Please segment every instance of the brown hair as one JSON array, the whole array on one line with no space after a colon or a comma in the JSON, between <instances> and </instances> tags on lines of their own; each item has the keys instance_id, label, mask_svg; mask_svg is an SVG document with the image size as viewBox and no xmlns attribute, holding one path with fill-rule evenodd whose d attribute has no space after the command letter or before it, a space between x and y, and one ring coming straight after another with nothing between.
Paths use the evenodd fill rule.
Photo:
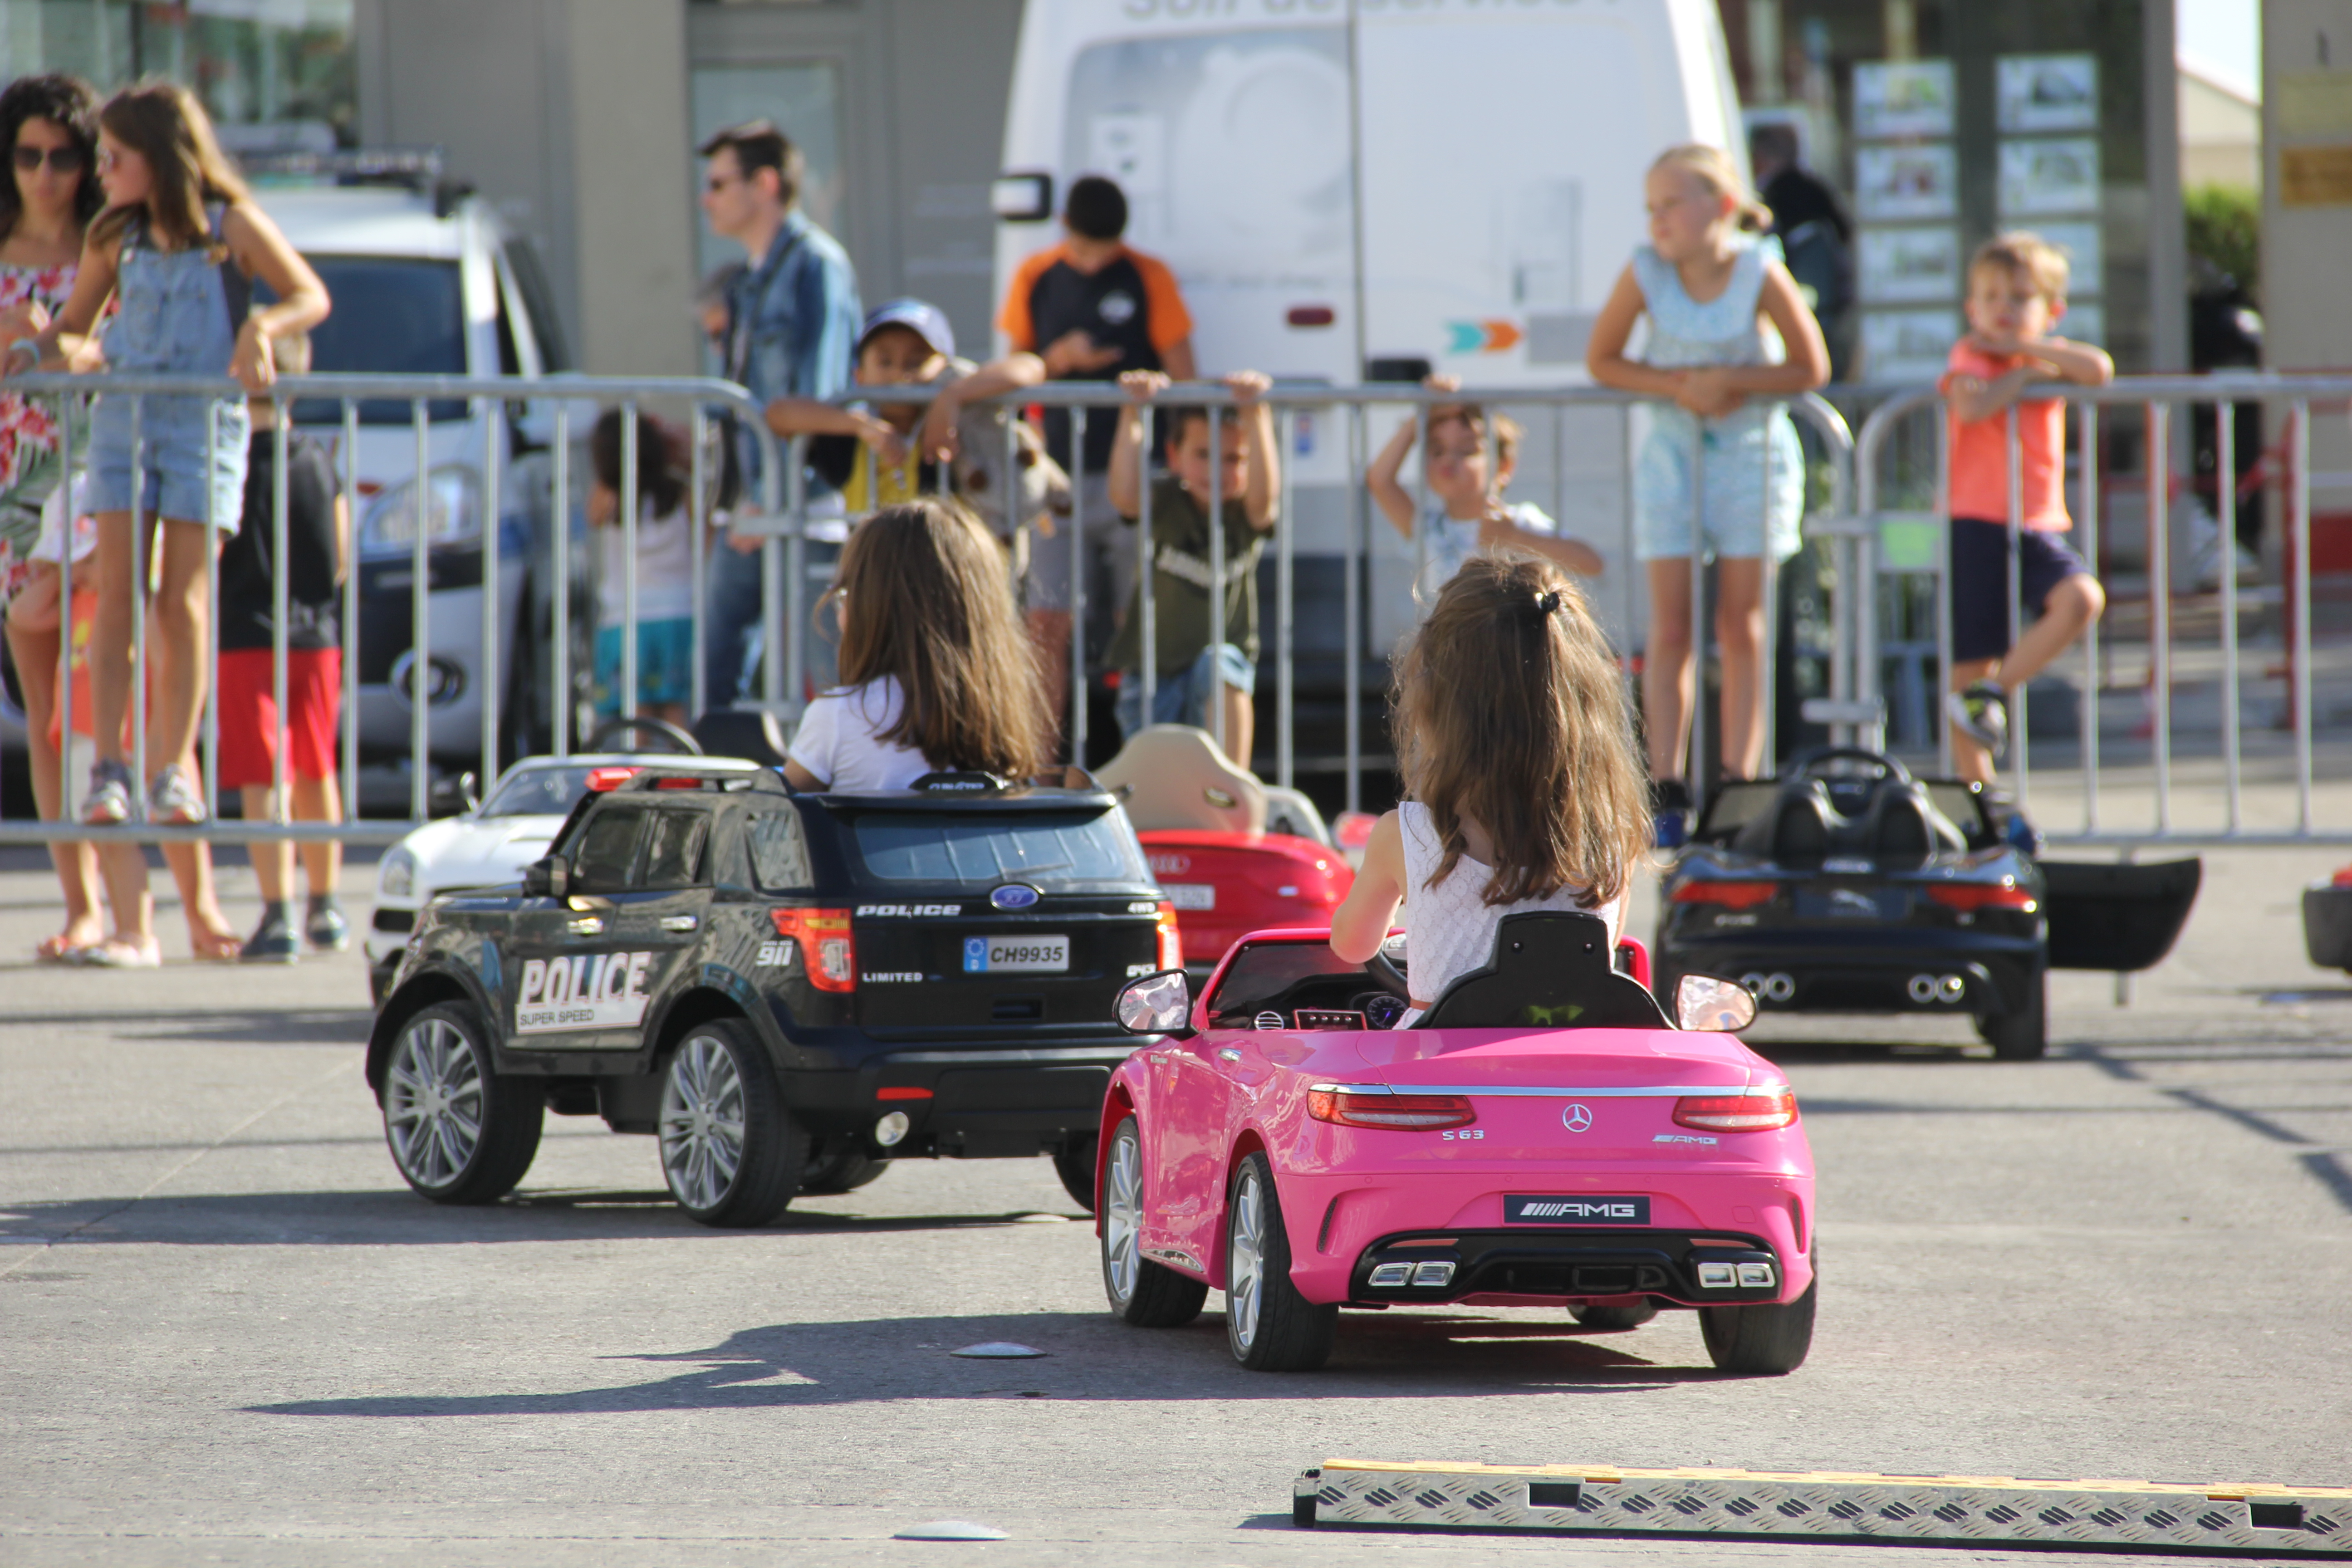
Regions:
<instances>
[{"instance_id":1,"label":"brown hair","mask_svg":"<svg viewBox=\"0 0 2352 1568\"><path fill-rule=\"evenodd\" d=\"M781 204L789 208L797 201L805 177L805 160L801 151L772 120L761 118L722 128L698 145L698 153L708 160L722 149L732 149L741 175L748 182L763 169L776 173Z\"/></svg>"},{"instance_id":2,"label":"brown hair","mask_svg":"<svg viewBox=\"0 0 2352 1568\"><path fill-rule=\"evenodd\" d=\"M689 482L687 438L671 425L640 410L637 415L638 478L641 499L652 499L656 518L667 518L685 502ZM618 495L622 488L624 417L621 408L604 409L591 432L591 458L593 475L601 485Z\"/></svg>"},{"instance_id":3,"label":"brown hair","mask_svg":"<svg viewBox=\"0 0 2352 1568\"><path fill-rule=\"evenodd\" d=\"M213 260L223 259L226 247L212 242L205 206L212 201L233 205L250 201L249 191L217 142L208 115L193 93L174 82L152 79L118 92L99 113L103 132L145 159L153 182L143 208L152 235L165 248L201 246ZM89 230L89 243L105 244L117 240L142 207L110 207L100 216Z\"/></svg>"},{"instance_id":4,"label":"brown hair","mask_svg":"<svg viewBox=\"0 0 2352 1568\"><path fill-rule=\"evenodd\" d=\"M1732 196L1735 205L1730 217L1744 231L1761 233L1772 227L1771 212L1759 201L1730 155L1721 148L1703 143L1685 143L1668 148L1653 162L1650 173L1672 167L1690 174L1715 196Z\"/></svg>"},{"instance_id":5,"label":"brown hair","mask_svg":"<svg viewBox=\"0 0 2352 1568\"><path fill-rule=\"evenodd\" d=\"M925 499L880 510L852 533L839 562L834 584L845 602L839 669L845 685L860 685L887 675L897 678L905 698L901 716L882 737L919 750L935 768L983 771L1013 779L1037 774L1046 764L1045 700L1034 648L1021 626L1001 550L982 524L959 503Z\"/></svg>"},{"instance_id":6,"label":"brown hair","mask_svg":"<svg viewBox=\"0 0 2352 1568\"><path fill-rule=\"evenodd\" d=\"M1491 430L1497 469L1514 465L1524 432L1519 423L1506 414L1489 415L1481 405L1471 404L1432 405L1425 416L1425 427L1432 431L1442 423L1461 421L1484 446Z\"/></svg>"},{"instance_id":7,"label":"brown hair","mask_svg":"<svg viewBox=\"0 0 2352 1568\"><path fill-rule=\"evenodd\" d=\"M1615 660L1582 595L1555 566L1526 555L1480 555L1468 560L1441 591L1432 613L1399 657L1391 726L1408 793L1427 807L1444 854L1433 881L1450 876L1466 850L1465 818L1481 824L1494 842L1494 873L1483 898L1490 907L1551 896L1566 886L1584 889L1579 902L1589 910L1617 898L1651 841L1648 799Z\"/></svg>"},{"instance_id":8,"label":"brown hair","mask_svg":"<svg viewBox=\"0 0 2352 1568\"><path fill-rule=\"evenodd\" d=\"M1981 269L1998 267L2030 277L2035 289L2052 305L2063 304L2070 279L2070 266L2065 251L2033 232L2020 230L2000 232L1979 245L1971 256L1968 275L1970 284Z\"/></svg>"},{"instance_id":9,"label":"brown hair","mask_svg":"<svg viewBox=\"0 0 2352 1568\"><path fill-rule=\"evenodd\" d=\"M0 92L0 147L13 149L26 120L42 119L57 126L82 155L83 166L76 192L74 213L77 223L86 226L100 208L104 198L96 171L99 101L96 91L87 81L71 75L57 73L17 78ZM0 238L12 232L22 216L22 196L13 173L0 183Z\"/></svg>"}]
</instances>

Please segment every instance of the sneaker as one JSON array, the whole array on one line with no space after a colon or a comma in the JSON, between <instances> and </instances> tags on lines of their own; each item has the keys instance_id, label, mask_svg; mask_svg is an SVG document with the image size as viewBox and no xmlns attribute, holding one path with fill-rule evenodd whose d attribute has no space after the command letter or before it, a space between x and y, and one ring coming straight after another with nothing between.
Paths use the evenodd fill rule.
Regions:
<instances>
[{"instance_id":1,"label":"sneaker","mask_svg":"<svg viewBox=\"0 0 2352 1568\"><path fill-rule=\"evenodd\" d=\"M2005 754L2009 728L2005 693L1992 681L1979 681L1947 697L1946 710L1948 719L1961 732L1983 745L1996 761Z\"/></svg>"},{"instance_id":2,"label":"sneaker","mask_svg":"<svg viewBox=\"0 0 2352 1568\"><path fill-rule=\"evenodd\" d=\"M1680 848L1687 840L1691 803L1687 786L1679 779L1653 781L1651 788L1654 816L1654 845L1660 849Z\"/></svg>"},{"instance_id":3,"label":"sneaker","mask_svg":"<svg viewBox=\"0 0 2352 1568\"><path fill-rule=\"evenodd\" d=\"M89 789L80 819L87 826L113 826L130 822L136 809L132 778L129 767L121 762L100 759L92 764Z\"/></svg>"},{"instance_id":4,"label":"sneaker","mask_svg":"<svg viewBox=\"0 0 2352 1568\"><path fill-rule=\"evenodd\" d=\"M155 775L149 793L149 821L166 826L187 826L204 823L207 814L204 800L181 765L168 764Z\"/></svg>"},{"instance_id":5,"label":"sneaker","mask_svg":"<svg viewBox=\"0 0 2352 1568\"><path fill-rule=\"evenodd\" d=\"M332 899L313 899L310 902L306 920L306 937L312 949L328 952L343 952L350 946L350 926L338 904Z\"/></svg>"},{"instance_id":6,"label":"sneaker","mask_svg":"<svg viewBox=\"0 0 2352 1568\"><path fill-rule=\"evenodd\" d=\"M262 921L252 937L245 943L238 956L241 963L292 964L299 960L301 946L293 927L289 904L273 903L266 906Z\"/></svg>"}]
</instances>

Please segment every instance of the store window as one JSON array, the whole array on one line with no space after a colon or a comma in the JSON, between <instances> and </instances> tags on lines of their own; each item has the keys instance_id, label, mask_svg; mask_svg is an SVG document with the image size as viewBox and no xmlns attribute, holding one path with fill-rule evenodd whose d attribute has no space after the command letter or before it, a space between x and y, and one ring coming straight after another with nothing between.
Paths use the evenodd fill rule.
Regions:
<instances>
[{"instance_id":1,"label":"store window","mask_svg":"<svg viewBox=\"0 0 2352 1568\"><path fill-rule=\"evenodd\" d=\"M108 92L153 74L191 85L215 119L225 144L233 152L326 151L356 143L357 109L352 42L352 0L186 0L181 4L132 4L121 0L0 0L0 80L38 71L72 71Z\"/></svg>"},{"instance_id":2,"label":"store window","mask_svg":"<svg viewBox=\"0 0 2352 1568\"><path fill-rule=\"evenodd\" d=\"M2123 371L2150 364L2142 6L2138 0L1719 0L1752 144L1794 142L1800 164L1837 193L1853 224L1843 258L1851 288L1839 311L1850 351L1849 379L1916 382L1936 376L1960 330L1966 257L1995 231L2029 227L2069 253L2072 276L2063 334L2105 346Z\"/></svg>"}]
</instances>

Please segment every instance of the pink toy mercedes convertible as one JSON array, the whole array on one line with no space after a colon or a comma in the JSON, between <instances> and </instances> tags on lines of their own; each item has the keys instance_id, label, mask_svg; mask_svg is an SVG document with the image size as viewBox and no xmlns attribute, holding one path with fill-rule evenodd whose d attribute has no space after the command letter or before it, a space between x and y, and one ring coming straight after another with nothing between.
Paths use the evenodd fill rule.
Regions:
<instances>
[{"instance_id":1,"label":"pink toy mercedes convertible","mask_svg":"<svg viewBox=\"0 0 2352 1568\"><path fill-rule=\"evenodd\" d=\"M1105 1287L1113 1312L1136 1326L1179 1326L1198 1315L1211 1286L1224 1289L1232 1352L1253 1370L1310 1370L1330 1354L1339 1305L1562 1306L1588 1328L1633 1328L1664 1309L1696 1309L1713 1363L1727 1373L1784 1374L1806 1358L1815 1313L1813 1164L1786 1076L1727 1033L1753 1020L1753 1000L1737 984L1693 974L1679 983L1680 1029L1669 1023L1641 977L1647 957L1630 941L1620 950L1633 973L1612 963L1605 922L1588 913L1531 913L1505 918L1488 966L1460 977L1411 1029L1379 1027L1401 1016L1405 976L1386 952L1360 966L1337 958L1323 930L1260 931L1236 942L1192 1004L1181 972L1136 980L1118 999L1123 1026L1156 1037L1112 1075L1102 1121L1097 1221Z\"/></svg>"}]
</instances>

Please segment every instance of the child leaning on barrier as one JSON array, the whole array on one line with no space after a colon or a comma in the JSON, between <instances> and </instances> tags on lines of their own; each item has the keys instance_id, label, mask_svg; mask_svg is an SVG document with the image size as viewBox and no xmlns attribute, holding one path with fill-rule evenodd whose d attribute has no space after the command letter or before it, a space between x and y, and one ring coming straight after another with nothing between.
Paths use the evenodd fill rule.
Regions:
<instances>
[{"instance_id":1,"label":"child leaning on barrier","mask_svg":"<svg viewBox=\"0 0 2352 1568\"><path fill-rule=\"evenodd\" d=\"M296 428L286 430L286 554L277 562L275 510L278 414L270 398L256 397L247 403L252 433L246 470L242 525L223 549L218 566L219 623L216 697L219 786L239 791L246 822L268 821L275 814L279 719L275 694L275 579L281 570L286 579L286 816L295 822L333 822L342 816L335 762L342 682L338 592L350 566L350 515L325 445ZM310 895L300 936L292 914L294 845L280 840L252 842L247 848L264 904L261 921L238 955L247 963L294 963L304 935L316 950L341 951L349 945L349 926L337 900L341 846L333 840L307 841L299 847ZM274 362L282 372L303 375L311 367L309 334L293 331L272 338Z\"/></svg>"},{"instance_id":2,"label":"child leaning on barrier","mask_svg":"<svg viewBox=\"0 0 2352 1568\"><path fill-rule=\"evenodd\" d=\"M1649 243L1638 248L1595 322L1588 350L1588 370L1598 384L1658 398L1633 476L1637 558L1647 565L1650 618L1643 680L1643 711L1660 845L1679 844L1690 802L1685 775L1695 700L1693 552L1716 554L1715 628L1722 662L1720 769L1741 780L1757 773L1768 741L1761 731L1764 557L1783 561L1798 549L1804 479L1801 454L1788 414L1770 402L1822 384L1830 359L1819 326L1781 259L1779 242L1760 233L1771 221L1727 155L1718 148L1687 143L1662 153L1645 175ZM1645 314L1651 324L1642 362L1625 357L1633 326Z\"/></svg>"},{"instance_id":3,"label":"child leaning on barrier","mask_svg":"<svg viewBox=\"0 0 2352 1568\"><path fill-rule=\"evenodd\" d=\"M1047 721L1036 658L1021 626L1001 552L976 517L952 500L924 499L884 508L851 533L829 593L841 627L840 668L844 683L812 700L787 751L786 777L796 789L845 792L903 789L932 771L987 772L1006 778L1031 778L1045 765Z\"/></svg>"},{"instance_id":4,"label":"child leaning on barrier","mask_svg":"<svg viewBox=\"0 0 2352 1568\"><path fill-rule=\"evenodd\" d=\"M1551 563L1524 557L1475 556L1451 579L1398 661L1392 726L1408 798L1375 824L1354 886L1332 918L1331 949L1343 960L1361 963L1380 950L1402 903L1414 1009L1399 1025L1407 1027L1455 977L1487 963L1501 919L1531 910L1591 910L1608 921L1612 944L1622 927L1626 893L1651 837L1647 799L1612 652L1580 594ZM1525 672L1526 679L1495 679L1498 670Z\"/></svg>"},{"instance_id":5,"label":"child leaning on barrier","mask_svg":"<svg viewBox=\"0 0 2352 1568\"><path fill-rule=\"evenodd\" d=\"M331 310L324 286L255 202L215 141L206 111L186 88L152 80L119 92L100 113L100 174L110 205L89 228L72 293L55 320L40 331L6 346L0 374L65 361L60 352L78 353L110 300L120 310L104 338L105 367L118 373L237 378L249 394L266 392L276 379L271 337L317 325ZM205 562L239 522L248 432L244 402L194 395L108 395L93 410L89 462L100 595L90 652L98 752L83 820L97 826L126 823L141 816L140 785L147 784L146 817L165 826L200 822L207 812L190 769L207 677ZM161 638L149 651L156 678L146 740L152 780L131 777L123 723L131 708L135 574L160 534L161 580L152 601ZM268 283L278 302L247 311L245 300L254 279Z\"/></svg>"},{"instance_id":6,"label":"child leaning on barrier","mask_svg":"<svg viewBox=\"0 0 2352 1568\"><path fill-rule=\"evenodd\" d=\"M2096 386L2113 379L2112 361L2097 348L2049 334L2064 312L2068 267L2063 253L2035 234L2011 231L1985 242L1971 258L1965 310L1970 331L1953 347L1942 384L1949 423L1949 593L1953 662L1947 707L1958 776L1989 784L2008 740L2007 698L2050 663L2103 614L2105 595L2084 561L2057 537L2072 529L2063 497L2064 410L2058 398L2027 398L2027 388L2053 380ZM2010 499L2008 416L2015 408L2021 501L2019 570L2021 604L2012 608L2009 586ZM2029 610L2039 617L2012 642L2011 626Z\"/></svg>"},{"instance_id":7,"label":"child leaning on barrier","mask_svg":"<svg viewBox=\"0 0 2352 1568\"><path fill-rule=\"evenodd\" d=\"M1569 572L1598 577L1605 567L1599 554L1580 541L1559 535L1555 521L1531 503L1503 500L1515 470L1521 427L1507 416L1491 415L1475 404L1442 404L1425 406L1397 430L1367 471L1367 486L1384 515L1408 543L1415 540L1415 500L1398 480L1403 462L1421 432L1427 432L1423 464L1429 502L1421 513L1421 536L1426 541L1428 566L1418 585L1419 597L1429 601L1475 552L1516 550L1540 555ZM1429 390L1449 394L1460 389L1458 377L1431 374L1423 384ZM1495 460L1490 483L1486 443L1491 433Z\"/></svg>"},{"instance_id":8,"label":"child leaning on barrier","mask_svg":"<svg viewBox=\"0 0 2352 1568\"><path fill-rule=\"evenodd\" d=\"M601 549L593 684L596 710L609 716L622 711L622 671L630 578L635 580L636 713L683 726L688 720L692 676L692 543L688 503L690 475L685 437L665 422L641 413L637 416L638 516L633 560L627 552L622 517L624 414L617 407L602 413L591 434L590 454L593 475L587 518L598 535Z\"/></svg>"},{"instance_id":9,"label":"child leaning on barrier","mask_svg":"<svg viewBox=\"0 0 2352 1568\"><path fill-rule=\"evenodd\" d=\"M1156 647L1143 649L1141 578L1110 652L1110 667L1122 671L1118 716L1123 732L1131 737L1151 723L1181 723L1208 730L1213 705L1223 705L1226 754L1245 772L1251 767L1257 631L1256 563L1265 541L1276 522L1280 465L1270 410L1262 399L1272 382L1261 373L1244 371L1223 378L1237 405L1233 409L1178 408L1169 425L1166 455L1170 473L1151 482L1150 541ZM1108 473L1108 500L1123 522L1137 523L1143 509L1145 406L1171 383L1160 371L1129 371L1119 378L1129 401L1121 408ZM1223 535L1224 642L1212 647L1211 494L1213 419L1221 432L1217 526ZM1145 713L1140 671L1146 656L1155 660L1156 684L1152 710Z\"/></svg>"}]
</instances>

